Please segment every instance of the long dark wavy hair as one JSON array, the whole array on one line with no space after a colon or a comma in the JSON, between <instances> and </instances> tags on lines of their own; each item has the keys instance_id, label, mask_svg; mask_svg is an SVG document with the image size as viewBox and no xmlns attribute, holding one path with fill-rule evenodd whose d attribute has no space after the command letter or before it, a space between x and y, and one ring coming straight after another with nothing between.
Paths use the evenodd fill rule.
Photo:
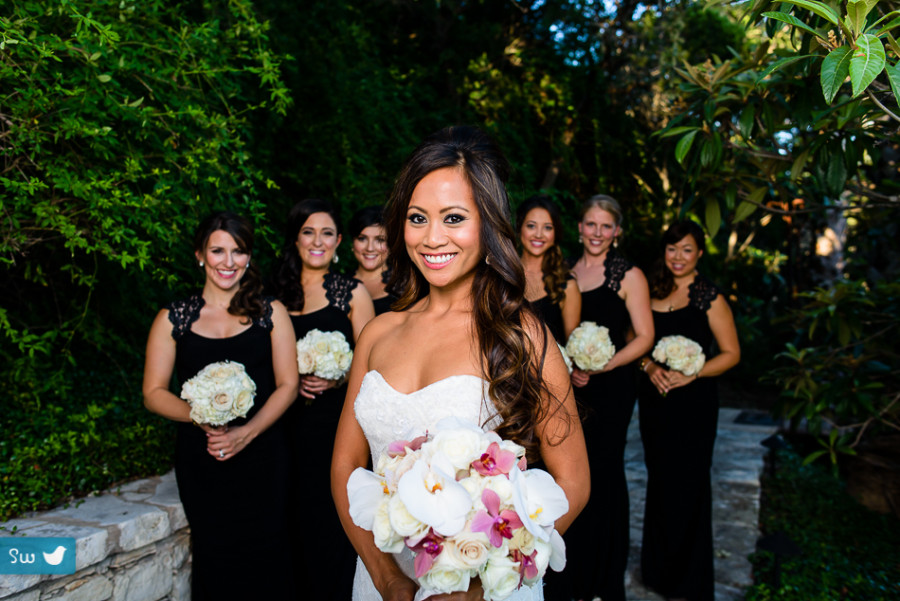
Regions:
<instances>
[{"instance_id":1,"label":"long dark wavy hair","mask_svg":"<svg viewBox=\"0 0 900 601\"><path fill-rule=\"evenodd\" d=\"M513 440L525 447L531 457L537 457L538 442L534 427L548 414L542 399L551 397L541 375L548 342L545 335L533 342L526 327L530 323L540 323L526 306L524 272L518 255L505 183L509 174L509 166L501 151L487 135L474 127L458 126L443 129L426 138L407 159L395 182L385 213L385 225L389 244L390 288L399 295L392 309L402 311L429 293L429 285L410 258L405 245L404 231L410 199L418 183L428 174L442 168L458 169L469 183L481 220L480 243L488 261L481 261L475 269L472 291L473 301L473 327L482 359L483 374L489 383L489 394L502 421L496 430L501 437Z\"/></svg>"},{"instance_id":2,"label":"long dark wavy hair","mask_svg":"<svg viewBox=\"0 0 900 601\"><path fill-rule=\"evenodd\" d=\"M244 217L229 211L220 211L212 214L203 219L196 229L194 237L194 251L203 255L210 237L216 231L224 231L231 235L240 250L252 258L254 242L254 233L252 224ZM237 291L231 300L228 309L229 314L248 318L242 322L247 324L251 319L263 316L264 306L262 295L263 286L261 276L255 263L251 260L242 277Z\"/></svg>"},{"instance_id":3,"label":"long dark wavy hair","mask_svg":"<svg viewBox=\"0 0 900 601\"><path fill-rule=\"evenodd\" d=\"M384 227L384 206L366 206L356 211L351 218L348 225L348 233L353 240L367 227L374 226Z\"/></svg>"},{"instance_id":4,"label":"long dark wavy hair","mask_svg":"<svg viewBox=\"0 0 900 601\"><path fill-rule=\"evenodd\" d=\"M659 256L655 262L648 278L651 298L660 299L666 298L675 288L674 276L665 264L665 250L667 246L678 242L688 235L692 236L696 244L698 252L705 250L705 234L701 226L690 220L681 220L672 223L662 235L659 247Z\"/></svg>"},{"instance_id":5,"label":"long dark wavy hair","mask_svg":"<svg viewBox=\"0 0 900 601\"><path fill-rule=\"evenodd\" d=\"M558 208L549 197L541 195L534 195L525 200L517 209L516 218L517 231L520 234L528 213L533 209L538 208L544 209L549 213L554 230L554 245L543 254L541 267L544 287L552 302L558 304L564 300L566 288L570 270L559 247L558 240L563 231L560 213Z\"/></svg>"},{"instance_id":6,"label":"long dark wavy hair","mask_svg":"<svg viewBox=\"0 0 900 601\"><path fill-rule=\"evenodd\" d=\"M288 215L284 239L278 265L273 283L274 294L285 306L290 311L302 312L305 301L301 279L303 265L296 246L299 232L310 216L316 213L326 213L333 219L338 236L341 234L341 224L335 208L327 201L314 198L300 200L293 206Z\"/></svg>"}]
</instances>

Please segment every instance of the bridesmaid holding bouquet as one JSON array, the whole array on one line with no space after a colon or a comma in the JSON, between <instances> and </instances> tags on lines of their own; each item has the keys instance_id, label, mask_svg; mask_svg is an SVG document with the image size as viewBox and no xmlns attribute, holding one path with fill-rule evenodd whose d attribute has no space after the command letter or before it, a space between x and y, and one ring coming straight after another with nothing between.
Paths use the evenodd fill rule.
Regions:
<instances>
[{"instance_id":1,"label":"bridesmaid holding bouquet","mask_svg":"<svg viewBox=\"0 0 900 601\"><path fill-rule=\"evenodd\" d=\"M641 369L646 375L640 382L640 427L648 476L641 556L642 578L647 586L670 599L688 599L692 601L712 601L714 597L713 547L710 471L717 427L718 405L716 378L739 363L740 351L734 319L726 299L714 284L697 272L697 265L705 250L705 234L698 224L686 220L673 223L662 236L660 258L650 278L651 304L657 342L664 337L681 336L700 346L707 360L698 371L689 369L690 376L655 362L649 353L641 359ZM713 356L714 344L719 351Z\"/></svg>"}]
</instances>

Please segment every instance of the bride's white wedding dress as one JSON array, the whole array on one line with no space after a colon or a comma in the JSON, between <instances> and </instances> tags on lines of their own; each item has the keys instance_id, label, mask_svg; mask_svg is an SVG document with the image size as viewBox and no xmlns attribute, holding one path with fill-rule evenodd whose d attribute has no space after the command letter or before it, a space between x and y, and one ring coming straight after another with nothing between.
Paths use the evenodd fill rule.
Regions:
<instances>
[{"instance_id":1,"label":"bride's white wedding dress","mask_svg":"<svg viewBox=\"0 0 900 601\"><path fill-rule=\"evenodd\" d=\"M356 418L364 433L369 444L374 464L392 441L403 439L409 440L430 430L444 417L457 417L481 424L490 418L485 428L495 427L500 421L488 396L488 383L480 377L472 375L456 375L435 382L421 389L408 394L397 391L376 371L370 371L364 377L354 405ZM353 601L382 601L362 561L358 560L353 589ZM540 582L531 587L524 586L509 597L509 601L543 601L542 586ZM410 578L414 578L413 554L407 549L395 555L398 565Z\"/></svg>"}]
</instances>

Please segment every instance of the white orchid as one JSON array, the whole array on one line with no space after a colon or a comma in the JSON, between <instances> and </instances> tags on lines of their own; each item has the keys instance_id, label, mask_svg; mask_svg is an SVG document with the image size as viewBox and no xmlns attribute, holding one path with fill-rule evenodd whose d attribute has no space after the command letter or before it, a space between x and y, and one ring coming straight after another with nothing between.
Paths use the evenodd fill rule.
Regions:
<instances>
[{"instance_id":1,"label":"white orchid","mask_svg":"<svg viewBox=\"0 0 900 601\"><path fill-rule=\"evenodd\" d=\"M569 507L568 501L562 488L557 484L549 473L538 469L531 469L523 472L516 468L510 474L510 480L513 490L513 504L525 528L540 540L547 541L549 537L546 527L552 528L556 520L567 512Z\"/></svg>"},{"instance_id":2,"label":"white orchid","mask_svg":"<svg viewBox=\"0 0 900 601\"><path fill-rule=\"evenodd\" d=\"M457 482L452 464L444 457L435 454L430 463L420 459L400 479L397 493L411 515L432 528L442 536L451 536L459 532L465 525L472 502L467 490Z\"/></svg>"}]
</instances>

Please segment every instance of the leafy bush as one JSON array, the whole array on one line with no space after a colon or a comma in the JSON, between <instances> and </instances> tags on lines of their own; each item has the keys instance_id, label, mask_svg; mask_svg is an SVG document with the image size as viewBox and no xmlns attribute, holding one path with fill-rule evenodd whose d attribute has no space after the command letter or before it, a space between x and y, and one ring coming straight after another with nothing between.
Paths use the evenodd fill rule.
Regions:
<instances>
[{"instance_id":1,"label":"leafy bush","mask_svg":"<svg viewBox=\"0 0 900 601\"><path fill-rule=\"evenodd\" d=\"M771 552L761 551L751 556L756 583L746 592L746 601L831 601L836 599L886 601L900 597L900 522L892 515L883 516L869 511L858 504L823 466L802 464L800 457L792 449L777 453L777 474L763 481L763 497L760 515L760 527L766 535L782 531L802 550L801 556L783 559L780 568L780 584L774 581L775 559Z\"/></svg>"},{"instance_id":2,"label":"leafy bush","mask_svg":"<svg viewBox=\"0 0 900 601\"><path fill-rule=\"evenodd\" d=\"M781 363L770 375L782 386L782 395L776 410L797 425L806 418L808 431L818 436L823 448L810 455L810 460L827 453L836 464L838 452L850 452L867 437L885 430L900 428L900 349L897 342L900 325L900 283L882 282L870 287L864 282L843 281L799 296L808 302L793 314L799 337L779 355Z\"/></svg>"},{"instance_id":3,"label":"leafy bush","mask_svg":"<svg viewBox=\"0 0 900 601\"><path fill-rule=\"evenodd\" d=\"M3 486L0 517L46 506L77 492L89 492L121 479L167 469L171 430L141 408L139 382L145 335L160 305L199 282L189 240L200 217L215 209L233 209L262 224L262 254L273 239L263 220L266 202L274 187L251 152L253 115L286 112L291 100L281 78L282 57L270 47L267 24L257 19L250 0L161 1L63 0L52 3L13 0L0 14L0 137L0 270L5 284L0 310L0 383L4 397L0 436ZM101 383L106 380L122 381L111 388Z\"/></svg>"},{"instance_id":4,"label":"leafy bush","mask_svg":"<svg viewBox=\"0 0 900 601\"><path fill-rule=\"evenodd\" d=\"M0 477L3 493L0 497L0 522L24 512L49 508L74 496L82 496L124 480L161 473L171 467L174 448L174 425L146 411L134 392L139 389L140 371L134 368L130 377L123 378L107 369L90 371L71 368L62 373L66 379L80 383L67 397L65 404L56 402L39 405L14 404L0 415Z\"/></svg>"}]
</instances>

